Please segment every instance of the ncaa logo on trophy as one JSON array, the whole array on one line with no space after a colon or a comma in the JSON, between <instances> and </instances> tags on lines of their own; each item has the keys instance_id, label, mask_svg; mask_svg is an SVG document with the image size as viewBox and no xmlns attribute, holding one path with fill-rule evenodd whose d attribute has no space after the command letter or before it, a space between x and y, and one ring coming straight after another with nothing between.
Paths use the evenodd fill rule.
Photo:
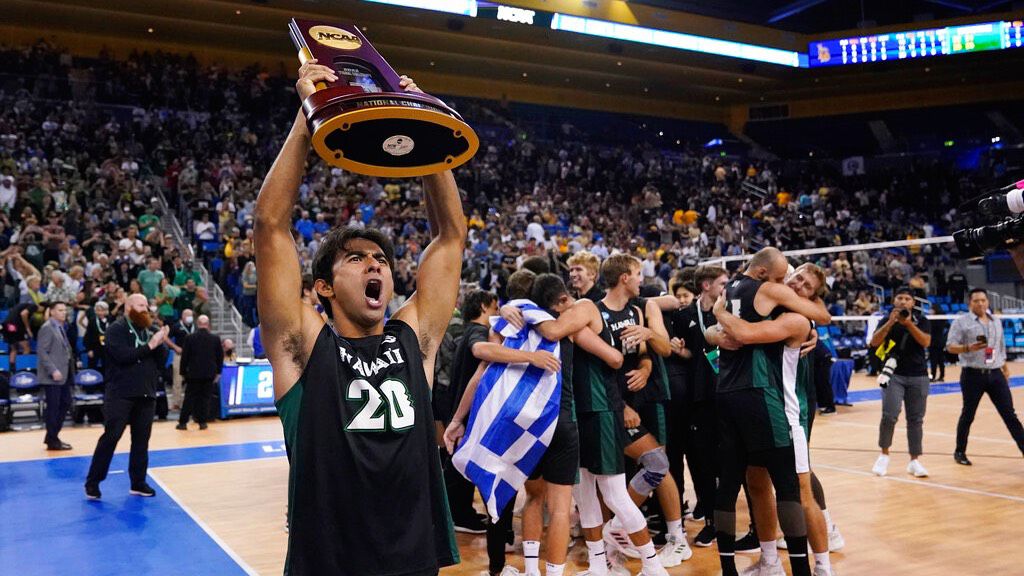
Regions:
<instances>
[{"instance_id":1,"label":"ncaa logo on trophy","mask_svg":"<svg viewBox=\"0 0 1024 576\"><path fill-rule=\"evenodd\" d=\"M459 114L439 99L426 94L406 92L399 87L400 77L374 48L355 25L293 19L288 27L301 64L314 59L336 71L337 81L318 83L317 90L302 103L314 150L327 163L356 173L386 177L416 177L452 169L470 160L479 148L478 136Z\"/></svg>"}]
</instances>

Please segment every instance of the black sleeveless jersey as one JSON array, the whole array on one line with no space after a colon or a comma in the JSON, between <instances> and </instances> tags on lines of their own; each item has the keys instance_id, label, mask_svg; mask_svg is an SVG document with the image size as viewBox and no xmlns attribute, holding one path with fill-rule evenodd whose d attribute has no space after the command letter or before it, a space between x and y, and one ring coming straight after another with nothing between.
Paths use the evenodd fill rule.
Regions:
<instances>
[{"instance_id":1,"label":"black sleeveless jersey","mask_svg":"<svg viewBox=\"0 0 1024 576\"><path fill-rule=\"evenodd\" d=\"M602 316L612 335L613 346L623 354L624 360L622 367L615 371L615 382L625 403L635 407L642 398L639 394L628 390L626 374L639 366L640 360L640 353L639 346L633 346L627 347L622 337L622 333L626 327L640 324L640 316L635 305L631 301L621 310L610 310L603 301L597 303Z\"/></svg>"},{"instance_id":2,"label":"black sleeveless jersey","mask_svg":"<svg viewBox=\"0 0 1024 576\"><path fill-rule=\"evenodd\" d=\"M720 349L720 371L718 385L718 392L729 392L757 387L764 387L773 372L771 361L775 356L781 357L781 349L778 345L746 345L735 351ZM742 274L727 284L725 292L726 304L730 313L748 322L755 323L769 318L759 314L754 307L755 297L763 282ZM776 349L777 354L772 354L770 349Z\"/></svg>"},{"instance_id":3,"label":"black sleeveless jersey","mask_svg":"<svg viewBox=\"0 0 1024 576\"><path fill-rule=\"evenodd\" d=\"M568 336L560 340L561 381L562 379L559 419L566 419L575 423L575 407L573 387L573 371L574 345L572 341ZM558 314L552 313L553 317Z\"/></svg>"},{"instance_id":4,"label":"black sleeveless jersey","mask_svg":"<svg viewBox=\"0 0 1024 576\"><path fill-rule=\"evenodd\" d=\"M638 405L648 402L664 402L671 399L671 395L669 383L669 374L666 359L660 356L648 347L648 355L652 363L652 371L646 386L637 393L636 401ZM643 297L638 297L630 300L630 304L638 307L644 314L644 325L649 328L650 322L646 306L648 299Z\"/></svg>"},{"instance_id":5,"label":"black sleeveless jersey","mask_svg":"<svg viewBox=\"0 0 1024 576\"><path fill-rule=\"evenodd\" d=\"M386 324L382 335L353 339L340 337L326 324L319 335L301 378L277 404L284 428L290 463L289 492L289 541L285 576L384 576L437 574L439 567L458 562L458 554L440 470L428 387L417 336L406 323L393 319Z\"/></svg>"},{"instance_id":6,"label":"black sleeveless jersey","mask_svg":"<svg viewBox=\"0 0 1024 576\"><path fill-rule=\"evenodd\" d=\"M580 413L589 413L622 410L624 406L615 378L615 371L600 359L578 346L573 345L571 377L576 411ZM615 347L610 329L604 321L599 337L611 346Z\"/></svg>"}]
</instances>

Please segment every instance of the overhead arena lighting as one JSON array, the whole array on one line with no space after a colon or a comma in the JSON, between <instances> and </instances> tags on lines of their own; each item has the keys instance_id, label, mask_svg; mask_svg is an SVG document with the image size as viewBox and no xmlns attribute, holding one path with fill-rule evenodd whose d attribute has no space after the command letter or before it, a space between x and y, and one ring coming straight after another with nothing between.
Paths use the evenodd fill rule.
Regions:
<instances>
[{"instance_id":1,"label":"overhead arena lighting","mask_svg":"<svg viewBox=\"0 0 1024 576\"><path fill-rule=\"evenodd\" d=\"M370 2L451 13L466 16L490 19L617 40L640 43L668 48L743 59L794 67L806 66L806 54L765 46L736 42L701 36L570 15L515 7L481 0L366 0Z\"/></svg>"},{"instance_id":2,"label":"overhead arena lighting","mask_svg":"<svg viewBox=\"0 0 1024 576\"><path fill-rule=\"evenodd\" d=\"M476 0L363 0L365 1L396 6L443 12L471 17L477 17L477 4Z\"/></svg>"}]
</instances>

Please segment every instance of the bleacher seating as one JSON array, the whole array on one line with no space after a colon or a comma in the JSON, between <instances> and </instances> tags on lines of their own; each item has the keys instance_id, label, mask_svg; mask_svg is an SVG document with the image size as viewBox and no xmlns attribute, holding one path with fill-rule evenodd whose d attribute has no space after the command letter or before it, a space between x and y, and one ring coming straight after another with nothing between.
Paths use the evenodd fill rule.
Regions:
<instances>
[{"instance_id":1,"label":"bleacher seating","mask_svg":"<svg viewBox=\"0 0 1024 576\"><path fill-rule=\"evenodd\" d=\"M12 418L16 417L18 412L31 411L36 414L37 419L42 420L44 407L44 398L36 376L33 372L23 371L14 373L10 383L12 389L11 408Z\"/></svg>"}]
</instances>

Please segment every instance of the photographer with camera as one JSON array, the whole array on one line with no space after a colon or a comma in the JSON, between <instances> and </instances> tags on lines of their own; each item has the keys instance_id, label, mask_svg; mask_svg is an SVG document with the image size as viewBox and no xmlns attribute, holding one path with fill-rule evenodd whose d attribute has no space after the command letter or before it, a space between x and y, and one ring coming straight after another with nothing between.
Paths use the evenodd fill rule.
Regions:
<instances>
[{"instance_id":1,"label":"photographer with camera","mask_svg":"<svg viewBox=\"0 0 1024 576\"><path fill-rule=\"evenodd\" d=\"M872 469L877 476L884 476L887 472L889 461L889 450L901 408L905 402L910 458L906 471L916 477L925 477L929 474L918 459L922 452L923 423L929 389L928 369L925 352L931 341L929 319L914 312L914 299L911 287L903 286L894 291L893 308L888 320L875 331L868 345L884 354L883 367L877 381L882 388L882 414L879 431L879 445L881 452Z\"/></svg>"},{"instance_id":2,"label":"photographer with camera","mask_svg":"<svg viewBox=\"0 0 1024 576\"><path fill-rule=\"evenodd\" d=\"M963 406L957 427L956 446L953 459L960 465L972 465L966 454L969 432L982 396L987 393L1020 450L1024 453L1024 429L1014 410L1013 401L1008 384L1009 371L1006 362L1006 350L1002 324L988 312L989 302L986 291L980 287L970 291L969 312L957 317L950 329L946 349L951 353L959 355L961 370L960 386L963 397Z\"/></svg>"}]
</instances>

